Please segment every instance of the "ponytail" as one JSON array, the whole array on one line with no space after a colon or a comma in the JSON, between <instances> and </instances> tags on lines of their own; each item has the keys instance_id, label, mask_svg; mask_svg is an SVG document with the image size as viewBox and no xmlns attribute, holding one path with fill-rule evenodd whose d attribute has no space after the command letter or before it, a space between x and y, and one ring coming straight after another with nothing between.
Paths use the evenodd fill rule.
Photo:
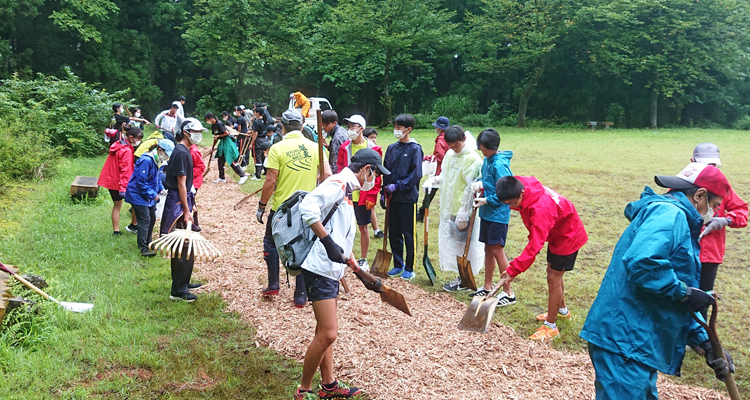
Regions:
<instances>
[{"instance_id":1,"label":"ponytail","mask_svg":"<svg viewBox=\"0 0 750 400\"><path fill-rule=\"evenodd\" d=\"M143 137L143 133L141 129L136 127L127 127L125 130L125 135L129 137L135 137L136 139L140 139Z\"/></svg>"},{"instance_id":2,"label":"ponytail","mask_svg":"<svg viewBox=\"0 0 750 400\"><path fill-rule=\"evenodd\" d=\"M182 141L185 136L184 129L186 125L190 123L190 121L186 120L181 123L181 124L178 130L176 131L175 136L175 142L178 143Z\"/></svg>"}]
</instances>

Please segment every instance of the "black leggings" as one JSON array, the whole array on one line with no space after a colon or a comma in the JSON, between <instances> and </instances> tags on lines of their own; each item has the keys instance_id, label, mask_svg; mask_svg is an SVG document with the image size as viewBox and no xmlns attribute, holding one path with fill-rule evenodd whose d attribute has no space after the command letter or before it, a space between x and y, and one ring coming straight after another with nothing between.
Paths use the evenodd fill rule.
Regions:
<instances>
[{"instance_id":1,"label":"black leggings","mask_svg":"<svg viewBox=\"0 0 750 400\"><path fill-rule=\"evenodd\" d=\"M720 263L701 263L700 289L704 291L708 291L713 290L718 269ZM707 308L700 311L705 320L707 317Z\"/></svg>"},{"instance_id":2,"label":"black leggings","mask_svg":"<svg viewBox=\"0 0 750 400\"><path fill-rule=\"evenodd\" d=\"M222 156L217 158L217 162L219 171L219 178L221 179L225 179L225 175L224 166L226 162L224 157ZM230 165L230 166L236 174L240 177L242 177L246 175L244 173L241 169L235 162Z\"/></svg>"}]
</instances>

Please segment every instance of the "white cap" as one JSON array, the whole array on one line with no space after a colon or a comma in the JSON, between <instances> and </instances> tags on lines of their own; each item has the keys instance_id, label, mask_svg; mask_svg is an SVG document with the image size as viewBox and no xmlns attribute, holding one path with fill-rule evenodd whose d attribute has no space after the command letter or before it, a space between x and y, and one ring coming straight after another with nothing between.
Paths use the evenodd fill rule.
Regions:
<instances>
[{"instance_id":1,"label":"white cap","mask_svg":"<svg viewBox=\"0 0 750 400\"><path fill-rule=\"evenodd\" d=\"M698 163L705 164L714 164L718 167L721 167L720 154L718 146L712 143L705 142L707 143L702 143L696 146L693 153L693 160Z\"/></svg>"},{"instance_id":2,"label":"white cap","mask_svg":"<svg viewBox=\"0 0 750 400\"><path fill-rule=\"evenodd\" d=\"M185 119L186 123L183 126L183 130L190 131L207 131L208 129L203 127L202 123L197 119L193 117Z\"/></svg>"},{"instance_id":3,"label":"white cap","mask_svg":"<svg viewBox=\"0 0 750 400\"><path fill-rule=\"evenodd\" d=\"M364 117L360 115L356 114L354 114L348 118L344 118L343 121L349 123L354 123L359 124L362 128L366 128L366 121Z\"/></svg>"}]
</instances>

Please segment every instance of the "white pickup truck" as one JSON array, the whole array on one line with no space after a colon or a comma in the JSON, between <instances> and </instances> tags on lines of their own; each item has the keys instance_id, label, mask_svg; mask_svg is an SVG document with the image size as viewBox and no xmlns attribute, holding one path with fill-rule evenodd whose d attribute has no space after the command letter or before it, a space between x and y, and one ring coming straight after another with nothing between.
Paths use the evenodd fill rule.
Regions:
<instances>
[{"instance_id":1,"label":"white pickup truck","mask_svg":"<svg viewBox=\"0 0 750 400\"><path fill-rule=\"evenodd\" d=\"M309 117L305 115L305 125L310 125L317 133L317 119L316 115L318 110L324 111L328 110L332 110L331 104L326 98L318 97L308 97L311 103L311 107L309 111ZM288 109L294 109L295 101L294 99L290 99ZM301 112L301 108L298 107L297 110Z\"/></svg>"}]
</instances>

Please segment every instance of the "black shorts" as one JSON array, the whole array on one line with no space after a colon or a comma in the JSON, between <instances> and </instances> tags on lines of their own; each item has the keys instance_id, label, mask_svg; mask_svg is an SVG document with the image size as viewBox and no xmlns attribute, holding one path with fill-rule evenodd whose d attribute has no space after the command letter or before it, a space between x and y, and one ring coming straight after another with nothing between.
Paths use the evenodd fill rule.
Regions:
<instances>
[{"instance_id":1,"label":"black shorts","mask_svg":"<svg viewBox=\"0 0 750 400\"><path fill-rule=\"evenodd\" d=\"M368 210L365 205L354 204L353 206L357 223L357 225L362 226L371 224L371 214L372 216L371 210Z\"/></svg>"},{"instance_id":2,"label":"black shorts","mask_svg":"<svg viewBox=\"0 0 750 400\"><path fill-rule=\"evenodd\" d=\"M574 265L577 257L578 251L566 256L558 255L551 253L548 247L547 254L547 261L550 265L550 268L557 271L570 271L574 269Z\"/></svg>"},{"instance_id":3,"label":"black shorts","mask_svg":"<svg viewBox=\"0 0 750 400\"><path fill-rule=\"evenodd\" d=\"M113 201L121 201L125 198L122 196L120 196L119 192L116 190L109 189L109 192Z\"/></svg>"},{"instance_id":4,"label":"black shorts","mask_svg":"<svg viewBox=\"0 0 750 400\"><path fill-rule=\"evenodd\" d=\"M504 247L506 243L508 224L498 223L482 219L480 220L479 241L484 244L491 245L499 244Z\"/></svg>"},{"instance_id":5,"label":"black shorts","mask_svg":"<svg viewBox=\"0 0 750 400\"><path fill-rule=\"evenodd\" d=\"M308 300L312 302L329 299L334 299L338 297L339 291L339 281L328 278L306 270L302 268L302 273L306 288Z\"/></svg>"}]
</instances>

